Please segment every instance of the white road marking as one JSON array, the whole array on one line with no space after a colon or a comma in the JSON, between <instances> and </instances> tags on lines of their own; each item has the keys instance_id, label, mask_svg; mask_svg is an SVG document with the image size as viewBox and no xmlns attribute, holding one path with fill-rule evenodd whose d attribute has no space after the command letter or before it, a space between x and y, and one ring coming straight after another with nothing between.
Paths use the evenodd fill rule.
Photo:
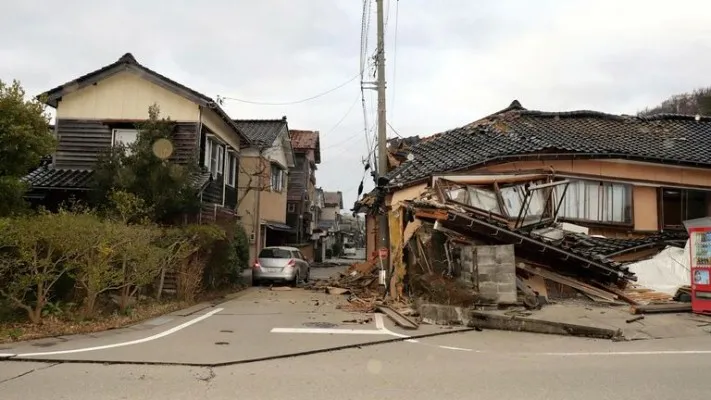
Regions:
<instances>
[{"instance_id":1,"label":"white road marking","mask_svg":"<svg viewBox=\"0 0 711 400\"><path fill-rule=\"evenodd\" d=\"M14 356L14 354L8 353L0 353L0 357L6 358L4 357L10 357Z\"/></svg>"},{"instance_id":2,"label":"white road marking","mask_svg":"<svg viewBox=\"0 0 711 400\"><path fill-rule=\"evenodd\" d=\"M559 357L574 356L624 356L647 355L696 355L711 354L711 350L665 350L661 351L627 351L605 352L542 352L520 353L499 353L501 354L534 356L555 356ZM270 332L277 333L305 333L328 334L352 334L375 335L388 335L400 338L410 338L410 336L389 330L385 325L383 315L376 313L374 316L376 330L342 329L318 328L273 328ZM414 339L406 339L405 342L418 344L448 350L478 353L486 353L486 351L460 347L441 345L437 345L419 341Z\"/></svg>"},{"instance_id":3,"label":"white road marking","mask_svg":"<svg viewBox=\"0 0 711 400\"><path fill-rule=\"evenodd\" d=\"M443 349L453 350L460 351L465 351L470 352L474 351L473 349L448 346L440 345L439 347Z\"/></svg>"},{"instance_id":4,"label":"white road marking","mask_svg":"<svg viewBox=\"0 0 711 400\"><path fill-rule=\"evenodd\" d=\"M374 335L387 335L388 333L378 330L349 329L323 328L273 328L270 333L301 333L324 334L351 334Z\"/></svg>"},{"instance_id":5,"label":"white road marking","mask_svg":"<svg viewBox=\"0 0 711 400\"><path fill-rule=\"evenodd\" d=\"M111 344L107 345L76 349L60 351L32 353L25 353L9 355L7 356L18 358L42 356L58 355L85 352L108 349L133 345L147 342L162 338L172 334L208 318L215 314L219 313L224 308L218 308L205 314L188 321L184 323L162 332L145 338L131 341Z\"/></svg>"},{"instance_id":6,"label":"white road marking","mask_svg":"<svg viewBox=\"0 0 711 400\"><path fill-rule=\"evenodd\" d=\"M383 318L383 314L375 314L374 316L376 324L376 327L378 327L378 330L389 335L401 338L409 338L410 336L398 333L391 331L385 327ZM404 342L413 343L418 343L418 341L413 339L408 339Z\"/></svg>"},{"instance_id":7,"label":"white road marking","mask_svg":"<svg viewBox=\"0 0 711 400\"><path fill-rule=\"evenodd\" d=\"M548 356L625 356L648 355L700 355L711 354L711 350L661 350L657 351L627 351L605 352L560 352L538 353L519 353L522 354L526 354Z\"/></svg>"}]
</instances>

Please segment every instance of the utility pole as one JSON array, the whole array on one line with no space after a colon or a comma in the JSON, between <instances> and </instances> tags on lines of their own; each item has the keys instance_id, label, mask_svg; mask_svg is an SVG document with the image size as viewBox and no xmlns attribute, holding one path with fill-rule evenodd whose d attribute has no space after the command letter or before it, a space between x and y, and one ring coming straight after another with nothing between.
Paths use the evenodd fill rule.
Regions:
<instances>
[{"instance_id":1,"label":"utility pole","mask_svg":"<svg viewBox=\"0 0 711 400\"><path fill-rule=\"evenodd\" d=\"M378 133L378 186L385 184L383 178L388 172L387 142L386 103L385 58L384 21L384 0L376 0L377 6L377 51L376 55L377 73L377 89L378 101L377 105L378 113ZM387 256L381 261L388 272L390 269L390 255L388 217L388 210L379 216L379 227L378 231L380 248L387 248ZM386 278L386 285L390 280Z\"/></svg>"}]
</instances>

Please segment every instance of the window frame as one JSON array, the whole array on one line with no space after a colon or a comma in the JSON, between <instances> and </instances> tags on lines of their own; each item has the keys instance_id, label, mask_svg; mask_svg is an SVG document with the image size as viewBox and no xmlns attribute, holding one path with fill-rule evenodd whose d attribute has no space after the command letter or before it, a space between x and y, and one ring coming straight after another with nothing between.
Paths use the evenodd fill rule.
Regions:
<instances>
[{"instance_id":1,"label":"window frame","mask_svg":"<svg viewBox=\"0 0 711 400\"><path fill-rule=\"evenodd\" d=\"M111 144L114 148L117 144L117 139L120 133L124 133L128 132L135 133L135 137L134 137L133 141L129 142L120 141L126 149L127 154L131 154L132 152L129 146L137 142L138 141L138 137L140 133L138 129L114 128L116 129L112 129L112 142Z\"/></svg>"},{"instance_id":2,"label":"window frame","mask_svg":"<svg viewBox=\"0 0 711 400\"><path fill-rule=\"evenodd\" d=\"M226 163L227 171L227 177L226 184L231 187L236 187L237 182L238 160L237 156L235 151L227 150L227 159Z\"/></svg>"},{"instance_id":3,"label":"window frame","mask_svg":"<svg viewBox=\"0 0 711 400\"><path fill-rule=\"evenodd\" d=\"M558 219L603 225L634 226L634 212L633 208L634 200L633 185L624 183L582 179L576 179L570 181L557 215ZM567 216L569 209L566 201L575 201L579 204L575 209L575 216ZM622 188L622 206L621 210L614 209L619 206L615 201L620 194L615 192L615 188ZM556 188L556 193L554 197L557 205L561 200L562 188ZM615 215L619 212L621 216L620 220L615 220ZM597 185L594 193L588 189ZM583 185L582 191L578 185ZM582 210L579 206L582 201ZM596 192L597 196L592 197ZM583 198L579 198L582 193Z\"/></svg>"},{"instance_id":4,"label":"window frame","mask_svg":"<svg viewBox=\"0 0 711 400\"><path fill-rule=\"evenodd\" d=\"M276 163L270 163L270 191L275 192L281 192L284 190L283 183L283 177L284 171L281 166Z\"/></svg>"}]
</instances>

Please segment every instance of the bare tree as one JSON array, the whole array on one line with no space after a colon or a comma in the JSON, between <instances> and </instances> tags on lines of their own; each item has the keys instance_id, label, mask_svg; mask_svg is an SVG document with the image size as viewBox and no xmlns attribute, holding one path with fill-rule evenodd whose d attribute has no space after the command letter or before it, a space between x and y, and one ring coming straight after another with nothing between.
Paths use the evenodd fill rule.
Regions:
<instances>
[{"instance_id":1,"label":"bare tree","mask_svg":"<svg viewBox=\"0 0 711 400\"><path fill-rule=\"evenodd\" d=\"M711 115L711 87L707 87L694 90L690 93L685 93L674 95L663 101L660 105L650 108L646 108L639 113L640 116L649 116L662 113L682 114L693 115L697 114L704 115Z\"/></svg>"}]
</instances>

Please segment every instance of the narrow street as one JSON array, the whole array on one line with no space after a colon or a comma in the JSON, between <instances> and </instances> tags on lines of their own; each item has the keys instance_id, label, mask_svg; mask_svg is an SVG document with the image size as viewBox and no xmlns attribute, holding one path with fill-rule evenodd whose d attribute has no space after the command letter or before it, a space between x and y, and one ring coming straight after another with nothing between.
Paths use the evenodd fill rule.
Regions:
<instances>
[{"instance_id":1,"label":"narrow street","mask_svg":"<svg viewBox=\"0 0 711 400\"><path fill-rule=\"evenodd\" d=\"M701 373L711 365L711 350L705 338L616 342L508 332L459 330L423 325L416 331L400 331L385 317L346 313L336 308L345 298L297 289L275 291L265 287L248 289L234 299L214 306L204 305L148 321L132 328L91 335L47 339L0 348L3 357L13 359L0 362L0 392L3 399L49 398L64 399L151 399L236 398L305 399L326 398L328 392L337 392L342 399L359 399L385 395L410 399L469 398L474 390L480 399L568 399L643 398L647 399L702 398L706 385ZM314 269L315 276L324 276L344 270L340 267Z\"/></svg>"}]
</instances>

